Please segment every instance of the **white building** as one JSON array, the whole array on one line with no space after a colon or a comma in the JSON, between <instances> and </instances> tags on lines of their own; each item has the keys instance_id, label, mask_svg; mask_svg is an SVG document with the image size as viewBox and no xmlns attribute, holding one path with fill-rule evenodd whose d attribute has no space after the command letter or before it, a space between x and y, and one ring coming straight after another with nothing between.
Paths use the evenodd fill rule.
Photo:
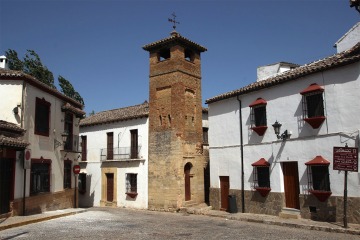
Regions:
<instances>
[{"instance_id":1,"label":"white building","mask_svg":"<svg viewBox=\"0 0 360 240\"><path fill-rule=\"evenodd\" d=\"M136 208L147 208L148 196L148 113L148 102L142 104L123 108L100 112L88 117L81 121L82 156L81 166L82 170L80 176L82 180L82 191L80 195L80 204L83 206L116 206Z\"/></svg>"},{"instance_id":2,"label":"white building","mask_svg":"<svg viewBox=\"0 0 360 240\"><path fill-rule=\"evenodd\" d=\"M254 213L308 218L327 221L341 221L343 216L344 171L333 170L333 147L346 147L359 148L359 136L360 122L358 118L360 110L360 45L359 40L350 49L321 60L289 70L233 91L216 96L205 101L209 106L209 137L211 166L210 171L210 204L216 209L230 209L234 203L240 211ZM360 214L357 209L360 204L359 179L359 172L348 172L348 222L360 223ZM274 126L282 128L276 136Z\"/></svg>"},{"instance_id":3,"label":"white building","mask_svg":"<svg viewBox=\"0 0 360 240\"><path fill-rule=\"evenodd\" d=\"M72 168L76 164L79 156L78 147L79 121L84 114L81 104L39 81L31 76L19 71L8 70L5 63L0 70L0 94L1 98L0 105L0 160L1 164L0 169L1 214L12 215L30 214L50 210L74 207L75 179ZM6 63L3 58L2 62Z\"/></svg>"},{"instance_id":4,"label":"white building","mask_svg":"<svg viewBox=\"0 0 360 240\"><path fill-rule=\"evenodd\" d=\"M80 164L81 168L80 179L80 187L79 204L84 207L97 206L105 206L122 207L144 209L148 208L148 151L149 145L148 141L149 125L149 104L145 101L143 104L105 111L97 113L82 120L80 124L80 132L82 144L82 158ZM204 144L206 145L208 124L207 119L207 109L203 109L203 127L205 134ZM207 151L207 147L204 147L204 151Z\"/></svg>"}]
</instances>

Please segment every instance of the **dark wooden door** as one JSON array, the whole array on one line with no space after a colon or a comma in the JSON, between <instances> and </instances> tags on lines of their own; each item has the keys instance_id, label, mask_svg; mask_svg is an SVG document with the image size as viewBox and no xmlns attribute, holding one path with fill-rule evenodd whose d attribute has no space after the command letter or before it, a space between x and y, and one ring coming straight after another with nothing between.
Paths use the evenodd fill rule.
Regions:
<instances>
[{"instance_id":1,"label":"dark wooden door","mask_svg":"<svg viewBox=\"0 0 360 240\"><path fill-rule=\"evenodd\" d=\"M107 135L107 160L112 160L113 158L113 132L108 132Z\"/></svg>"},{"instance_id":2,"label":"dark wooden door","mask_svg":"<svg viewBox=\"0 0 360 240\"><path fill-rule=\"evenodd\" d=\"M220 182L221 200L221 206L220 210L222 210L226 211L228 208L228 204L229 186L229 177L227 176L220 176Z\"/></svg>"},{"instance_id":3,"label":"dark wooden door","mask_svg":"<svg viewBox=\"0 0 360 240\"><path fill-rule=\"evenodd\" d=\"M13 171L13 163L12 159L6 158L0 158L0 214L7 213L10 211L10 201L12 197L12 192L13 184L12 179L13 179L12 175Z\"/></svg>"},{"instance_id":4,"label":"dark wooden door","mask_svg":"<svg viewBox=\"0 0 360 240\"><path fill-rule=\"evenodd\" d=\"M136 129L130 131L131 135L131 154L130 158L133 159L139 158L138 157L138 130Z\"/></svg>"},{"instance_id":5,"label":"dark wooden door","mask_svg":"<svg viewBox=\"0 0 360 240\"><path fill-rule=\"evenodd\" d=\"M87 159L87 136L81 136L82 141L81 146L82 144L82 150L81 157L82 161L86 161Z\"/></svg>"},{"instance_id":6,"label":"dark wooden door","mask_svg":"<svg viewBox=\"0 0 360 240\"><path fill-rule=\"evenodd\" d=\"M66 150L78 150L74 148L73 141L74 136L73 135L73 114L67 112L65 115L64 131L69 134L68 135L64 148L65 147Z\"/></svg>"},{"instance_id":7,"label":"dark wooden door","mask_svg":"<svg viewBox=\"0 0 360 240\"><path fill-rule=\"evenodd\" d=\"M299 196L299 186L298 167L297 162L285 162L287 163L283 163L284 184L285 192L285 200L286 206L287 208L291 208L300 209Z\"/></svg>"},{"instance_id":8,"label":"dark wooden door","mask_svg":"<svg viewBox=\"0 0 360 240\"><path fill-rule=\"evenodd\" d=\"M185 201L187 201L191 200L191 179L190 181L191 176L190 175L190 171L191 169L189 164L188 163L185 167L185 172L184 170L185 174Z\"/></svg>"},{"instance_id":9,"label":"dark wooden door","mask_svg":"<svg viewBox=\"0 0 360 240\"><path fill-rule=\"evenodd\" d=\"M107 175L106 173L107 183L107 201L109 202L113 202L114 184L114 174L112 173L108 173Z\"/></svg>"}]
</instances>

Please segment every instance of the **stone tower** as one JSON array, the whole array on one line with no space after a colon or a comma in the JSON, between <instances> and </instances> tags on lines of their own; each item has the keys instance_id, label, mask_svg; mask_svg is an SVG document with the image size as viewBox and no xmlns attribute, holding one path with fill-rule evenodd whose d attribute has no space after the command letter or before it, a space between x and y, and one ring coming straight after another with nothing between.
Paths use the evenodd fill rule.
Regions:
<instances>
[{"instance_id":1,"label":"stone tower","mask_svg":"<svg viewBox=\"0 0 360 240\"><path fill-rule=\"evenodd\" d=\"M182 36L174 30L169 37L144 46L143 49L150 53L149 99L149 152L148 201L149 209L166 210L174 210L186 205L186 202L197 203L204 203L204 172L205 160L202 149L202 109L201 86L201 65L200 54L208 49Z\"/></svg>"}]
</instances>

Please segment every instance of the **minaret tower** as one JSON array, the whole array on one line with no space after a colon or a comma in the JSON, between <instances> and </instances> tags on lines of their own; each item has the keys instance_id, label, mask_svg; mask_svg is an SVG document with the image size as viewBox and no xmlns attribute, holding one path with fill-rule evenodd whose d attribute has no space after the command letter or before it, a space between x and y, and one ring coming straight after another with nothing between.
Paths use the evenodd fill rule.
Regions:
<instances>
[{"instance_id":1,"label":"minaret tower","mask_svg":"<svg viewBox=\"0 0 360 240\"><path fill-rule=\"evenodd\" d=\"M144 46L143 49L150 53L149 99L149 142L148 201L149 209L175 210L186 205L186 202L197 203L204 203L204 174L205 158L202 153L202 109L201 86L201 65L200 54L208 49L180 35L175 29L176 22L174 17L174 29L169 37Z\"/></svg>"}]
</instances>

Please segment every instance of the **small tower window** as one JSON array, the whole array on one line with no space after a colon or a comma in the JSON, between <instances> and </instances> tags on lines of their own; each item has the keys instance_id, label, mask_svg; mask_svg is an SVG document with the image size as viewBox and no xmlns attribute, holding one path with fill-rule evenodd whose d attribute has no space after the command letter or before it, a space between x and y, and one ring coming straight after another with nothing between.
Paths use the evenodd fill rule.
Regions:
<instances>
[{"instance_id":1,"label":"small tower window","mask_svg":"<svg viewBox=\"0 0 360 240\"><path fill-rule=\"evenodd\" d=\"M166 48L167 49L163 49L158 52L158 61L162 61L166 60L170 58L170 49Z\"/></svg>"},{"instance_id":2,"label":"small tower window","mask_svg":"<svg viewBox=\"0 0 360 240\"><path fill-rule=\"evenodd\" d=\"M195 56L194 52L188 49L185 49L185 58L187 61L194 62Z\"/></svg>"}]
</instances>

